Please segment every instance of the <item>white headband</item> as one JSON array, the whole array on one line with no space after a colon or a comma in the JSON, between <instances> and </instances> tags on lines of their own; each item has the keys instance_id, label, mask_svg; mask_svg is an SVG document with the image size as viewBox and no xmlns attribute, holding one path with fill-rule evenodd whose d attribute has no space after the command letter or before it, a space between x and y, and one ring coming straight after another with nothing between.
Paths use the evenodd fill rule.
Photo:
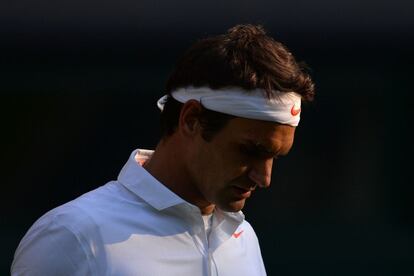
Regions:
<instances>
[{"instance_id":1,"label":"white headband","mask_svg":"<svg viewBox=\"0 0 414 276\"><path fill-rule=\"evenodd\" d=\"M233 88L214 90L207 87L201 87L197 88L191 87L177 89L171 93L172 97L183 104L189 100L198 100L206 109L244 118L268 121L276 122L293 126L297 126L300 120L301 102L301 96L294 92L276 92L275 98L269 99L265 97L264 90L258 89L247 92L241 89ZM160 110L162 111L168 96L166 95L158 100L157 104Z\"/></svg>"}]
</instances>

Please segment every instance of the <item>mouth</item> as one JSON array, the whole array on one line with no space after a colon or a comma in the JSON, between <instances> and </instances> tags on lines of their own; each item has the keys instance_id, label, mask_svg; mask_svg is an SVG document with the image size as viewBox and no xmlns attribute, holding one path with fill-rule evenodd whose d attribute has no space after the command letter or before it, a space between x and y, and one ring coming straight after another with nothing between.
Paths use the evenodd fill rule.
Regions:
<instances>
[{"instance_id":1,"label":"mouth","mask_svg":"<svg viewBox=\"0 0 414 276\"><path fill-rule=\"evenodd\" d=\"M248 187L232 186L232 188L237 196L241 198L246 198L250 197L252 192L255 188L256 187Z\"/></svg>"}]
</instances>

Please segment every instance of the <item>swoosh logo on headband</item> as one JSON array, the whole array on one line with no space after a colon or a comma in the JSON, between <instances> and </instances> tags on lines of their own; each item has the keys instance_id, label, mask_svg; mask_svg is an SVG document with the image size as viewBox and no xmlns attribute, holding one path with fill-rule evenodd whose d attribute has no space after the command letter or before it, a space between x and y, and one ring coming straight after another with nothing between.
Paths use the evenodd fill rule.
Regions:
<instances>
[{"instance_id":1,"label":"swoosh logo on headband","mask_svg":"<svg viewBox=\"0 0 414 276\"><path fill-rule=\"evenodd\" d=\"M297 109L295 109L295 105L293 105L291 109L291 114L292 116L296 116L301 112L301 108Z\"/></svg>"}]
</instances>

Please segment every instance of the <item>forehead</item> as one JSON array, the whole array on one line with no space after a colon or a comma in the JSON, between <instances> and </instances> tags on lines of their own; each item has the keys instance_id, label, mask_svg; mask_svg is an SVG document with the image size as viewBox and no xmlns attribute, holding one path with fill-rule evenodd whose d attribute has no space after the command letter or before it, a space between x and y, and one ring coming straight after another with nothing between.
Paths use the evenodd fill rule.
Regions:
<instances>
[{"instance_id":1,"label":"forehead","mask_svg":"<svg viewBox=\"0 0 414 276\"><path fill-rule=\"evenodd\" d=\"M266 151L279 153L283 155L287 153L292 146L294 138L295 127L280 124L272 122L240 118L231 119L221 134L225 137L221 137L229 142L233 142L249 144L253 144Z\"/></svg>"}]
</instances>

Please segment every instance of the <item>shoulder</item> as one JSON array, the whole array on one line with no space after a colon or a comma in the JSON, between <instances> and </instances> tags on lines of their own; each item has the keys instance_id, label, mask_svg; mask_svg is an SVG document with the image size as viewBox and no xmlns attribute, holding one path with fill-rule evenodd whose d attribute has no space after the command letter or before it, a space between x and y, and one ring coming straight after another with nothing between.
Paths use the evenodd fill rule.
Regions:
<instances>
[{"instance_id":1,"label":"shoulder","mask_svg":"<svg viewBox=\"0 0 414 276\"><path fill-rule=\"evenodd\" d=\"M259 245L259 240L253 228L249 222L245 220L240 225L235 233L233 234L233 238L234 238L245 245L244 246L248 252L249 252L253 255L258 257L258 261L262 262L260 244Z\"/></svg>"},{"instance_id":2,"label":"shoulder","mask_svg":"<svg viewBox=\"0 0 414 276\"><path fill-rule=\"evenodd\" d=\"M91 258L91 252L86 251L87 247L82 244L82 240L80 236L64 223L66 214L60 210L70 208L60 208L60 207L46 214L37 221L29 230L20 243L15 253L14 260L12 266L12 275L59 275L63 272L73 275L87 274L91 272L87 260Z\"/></svg>"},{"instance_id":3,"label":"shoulder","mask_svg":"<svg viewBox=\"0 0 414 276\"><path fill-rule=\"evenodd\" d=\"M112 194L105 185L74 200L53 209L42 216L33 224L21 241L15 253L12 268L12 275L61 275L63 271L67 275L81 275L90 274L95 271L94 266L102 258L103 250L102 238L100 234L100 217L105 215L100 211L102 206L111 201L110 194Z\"/></svg>"},{"instance_id":4,"label":"shoulder","mask_svg":"<svg viewBox=\"0 0 414 276\"><path fill-rule=\"evenodd\" d=\"M239 227L240 231L244 231L243 236L245 233L244 239L247 252L249 252L250 260L250 261L255 263L254 267L258 268L258 275L266 275L266 272L262 257L261 250L258 237L257 236L251 224L245 220L244 220L242 224Z\"/></svg>"},{"instance_id":5,"label":"shoulder","mask_svg":"<svg viewBox=\"0 0 414 276\"><path fill-rule=\"evenodd\" d=\"M236 233L241 233L241 232L253 242L258 243L258 239L256 234L255 231L252 226L248 221L244 220L240 225L237 230Z\"/></svg>"}]
</instances>

